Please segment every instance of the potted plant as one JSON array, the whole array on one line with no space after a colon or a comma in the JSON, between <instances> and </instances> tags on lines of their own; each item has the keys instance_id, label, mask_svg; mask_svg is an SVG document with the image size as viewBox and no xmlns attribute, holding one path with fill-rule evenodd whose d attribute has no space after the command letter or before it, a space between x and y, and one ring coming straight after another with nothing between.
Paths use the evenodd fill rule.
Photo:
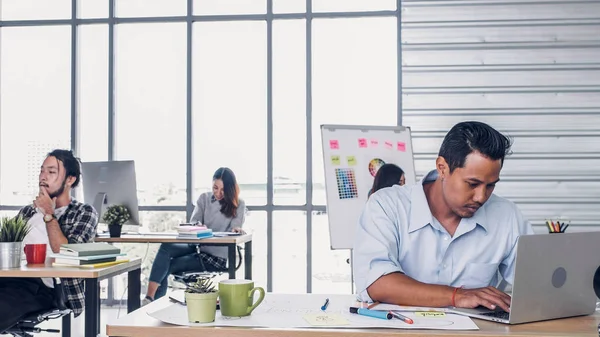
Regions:
<instances>
[{"instance_id":1,"label":"potted plant","mask_svg":"<svg viewBox=\"0 0 600 337\"><path fill-rule=\"evenodd\" d=\"M122 225L130 219L130 214L128 210L125 206L121 205L110 205L106 210L103 216L103 220L107 223L109 229L110 237L120 237Z\"/></svg>"},{"instance_id":2,"label":"potted plant","mask_svg":"<svg viewBox=\"0 0 600 337\"><path fill-rule=\"evenodd\" d=\"M210 279L206 278L198 278L197 281L186 284L185 297L187 308L189 322L194 323L207 323L215 321L218 292Z\"/></svg>"},{"instance_id":3,"label":"potted plant","mask_svg":"<svg viewBox=\"0 0 600 337\"><path fill-rule=\"evenodd\" d=\"M3 217L0 221L0 268L3 269L20 267L22 253L23 251L22 242L30 230L26 220L21 216L16 217Z\"/></svg>"}]
</instances>

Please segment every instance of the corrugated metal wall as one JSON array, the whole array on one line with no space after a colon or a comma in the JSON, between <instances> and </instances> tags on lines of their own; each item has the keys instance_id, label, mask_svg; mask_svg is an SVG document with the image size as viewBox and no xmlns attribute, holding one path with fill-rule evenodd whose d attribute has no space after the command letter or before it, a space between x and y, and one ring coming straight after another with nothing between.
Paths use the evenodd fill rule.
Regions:
<instances>
[{"instance_id":1,"label":"corrugated metal wall","mask_svg":"<svg viewBox=\"0 0 600 337\"><path fill-rule=\"evenodd\" d=\"M600 224L600 1L505 0L404 1L402 6L403 108L403 125L412 126L416 169L419 176L433 168L436 155L444 135L452 125L463 120L483 120L514 138L513 155L506 161L496 193L515 201L540 232L547 231L543 226L545 219L562 217L571 220L570 230L589 230Z\"/></svg>"}]
</instances>

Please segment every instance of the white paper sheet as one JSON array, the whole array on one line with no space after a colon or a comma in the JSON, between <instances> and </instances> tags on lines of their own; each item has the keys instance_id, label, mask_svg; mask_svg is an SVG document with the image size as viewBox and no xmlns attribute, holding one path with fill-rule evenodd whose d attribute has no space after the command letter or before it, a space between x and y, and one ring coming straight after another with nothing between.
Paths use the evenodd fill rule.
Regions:
<instances>
[{"instance_id":1,"label":"white paper sheet","mask_svg":"<svg viewBox=\"0 0 600 337\"><path fill-rule=\"evenodd\" d=\"M166 323L185 326L228 326L251 327L287 328L379 328L416 329L459 330L478 330L477 326L469 317L448 313L443 317L432 318L428 317L419 317L411 312L403 313L414 320L414 324L409 324L397 319L387 320L363 316L349 313L349 307L354 305L355 299L353 295L290 294L277 294L267 293L263 302L250 316L242 317L224 317L217 311L215 322L201 324L188 322L186 306L179 304L175 304L149 314L152 317ZM325 313L343 317L349 324L341 325L313 326L303 317L307 315L324 314L320 309L326 298L330 298L329 305Z\"/></svg>"}]
</instances>

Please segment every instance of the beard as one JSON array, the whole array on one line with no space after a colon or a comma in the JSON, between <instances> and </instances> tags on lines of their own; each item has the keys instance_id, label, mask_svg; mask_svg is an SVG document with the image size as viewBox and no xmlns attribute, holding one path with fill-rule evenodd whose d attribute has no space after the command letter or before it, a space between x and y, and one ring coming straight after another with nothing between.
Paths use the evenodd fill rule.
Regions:
<instances>
[{"instance_id":1,"label":"beard","mask_svg":"<svg viewBox=\"0 0 600 337\"><path fill-rule=\"evenodd\" d=\"M66 185L66 176L65 179L64 178L60 188L56 191L51 193L48 193L50 198L51 199L52 199L59 196L64 192Z\"/></svg>"}]
</instances>

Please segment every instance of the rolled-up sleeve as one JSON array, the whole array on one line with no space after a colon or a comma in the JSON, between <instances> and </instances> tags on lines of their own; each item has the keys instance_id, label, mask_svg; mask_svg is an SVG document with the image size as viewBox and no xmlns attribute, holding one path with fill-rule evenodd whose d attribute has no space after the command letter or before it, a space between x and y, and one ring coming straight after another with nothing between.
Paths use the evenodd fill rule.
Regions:
<instances>
[{"instance_id":1,"label":"rolled-up sleeve","mask_svg":"<svg viewBox=\"0 0 600 337\"><path fill-rule=\"evenodd\" d=\"M389 199L377 193L370 197L359 219L353 249L353 263L357 295L361 301L370 302L372 298L368 295L367 288L380 277L395 272L403 272L399 262L400 240L397 221L398 217L396 207Z\"/></svg>"}]
</instances>

